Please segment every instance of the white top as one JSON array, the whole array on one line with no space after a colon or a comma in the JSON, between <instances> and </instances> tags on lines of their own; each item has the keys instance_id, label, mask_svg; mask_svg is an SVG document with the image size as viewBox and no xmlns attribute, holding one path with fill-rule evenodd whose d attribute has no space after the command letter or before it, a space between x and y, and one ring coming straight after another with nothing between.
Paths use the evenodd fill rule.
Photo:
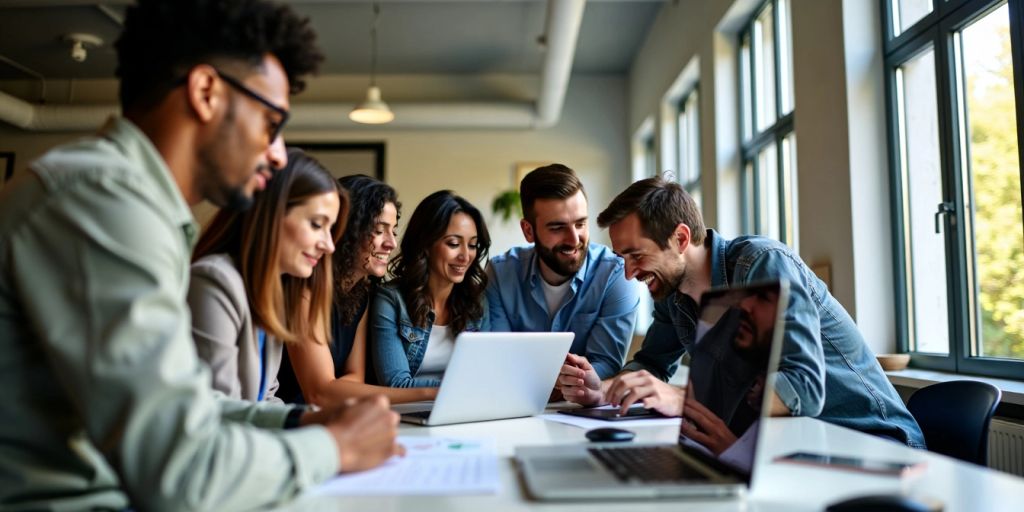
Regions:
<instances>
[{"instance_id":1,"label":"white top","mask_svg":"<svg viewBox=\"0 0 1024 512\"><path fill-rule=\"evenodd\" d=\"M565 301L570 291L570 279L559 285L551 285L541 278L542 288L548 308L549 318L552 318Z\"/></svg>"},{"instance_id":2,"label":"white top","mask_svg":"<svg viewBox=\"0 0 1024 512\"><path fill-rule=\"evenodd\" d=\"M431 329L426 350L421 364L415 376L417 378L441 378L448 364L454 349L454 339L451 328L447 326L433 325Z\"/></svg>"}]
</instances>

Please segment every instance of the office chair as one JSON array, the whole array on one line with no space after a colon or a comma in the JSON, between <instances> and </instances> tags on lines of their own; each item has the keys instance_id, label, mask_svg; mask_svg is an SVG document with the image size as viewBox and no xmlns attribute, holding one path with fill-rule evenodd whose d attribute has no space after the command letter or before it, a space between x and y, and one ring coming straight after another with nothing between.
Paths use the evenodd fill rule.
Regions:
<instances>
[{"instance_id":1,"label":"office chair","mask_svg":"<svg viewBox=\"0 0 1024 512\"><path fill-rule=\"evenodd\" d=\"M993 385L977 381L959 380L933 384L917 390L907 402L907 407L918 423L924 435L928 450L984 466L988 466L988 436L990 422L1001 396L1001 391Z\"/></svg>"}]
</instances>

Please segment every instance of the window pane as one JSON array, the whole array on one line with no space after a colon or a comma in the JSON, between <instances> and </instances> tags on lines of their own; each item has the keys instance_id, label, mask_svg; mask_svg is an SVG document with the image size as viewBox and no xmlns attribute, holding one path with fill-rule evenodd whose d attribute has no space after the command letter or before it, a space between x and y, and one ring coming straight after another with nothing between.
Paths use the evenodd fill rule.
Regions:
<instances>
[{"instance_id":1,"label":"window pane","mask_svg":"<svg viewBox=\"0 0 1024 512\"><path fill-rule=\"evenodd\" d=\"M681 106L677 121L679 138L678 142L679 152L679 182L687 186L699 181L700 177L698 137L699 131L697 112L697 93L693 92L687 96Z\"/></svg>"},{"instance_id":2,"label":"window pane","mask_svg":"<svg viewBox=\"0 0 1024 512\"><path fill-rule=\"evenodd\" d=\"M755 21L753 28L754 37L755 85L755 115L756 128L759 133L776 122L775 79L775 56L773 10L769 3Z\"/></svg>"},{"instance_id":3,"label":"window pane","mask_svg":"<svg viewBox=\"0 0 1024 512\"><path fill-rule=\"evenodd\" d=\"M652 177L657 174L656 163L656 159L654 139L653 135L644 140L644 161L643 165L645 177Z\"/></svg>"},{"instance_id":4,"label":"window pane","mask_svg":"<svg viewBox=\"0 0 1024 512\"><path fill-rule=\"evenodd\" d=\"M933 0L890 0L893 23L893 35L897 36L932 11L932 6Z\"/></svg>"},{"instance_id":5,"label":"window pane","mask_svg":"<svg viewBox=\"0 0 1024 512\"><path fill-rule=\"evenodd\" d=\"M959 94L966 111L971 192L966 199L973 214L968 239L973 239L974 287L977 291L975 326L980 325L977 355L1000 357L1024 358L1024 227L1022 223L1021 188L1016 125L1008 8L1006 4L965 28L962 34L962 53L960 61L965 87Z\"/></svg>"},{"instance_id":6,"label":"window pane","mask_svg":"<svg viewBox=\"0 0 1024 512\"><path fill-rule=\"evenodd\" d=\"M940 162L934 50L929 48L897 69L897 88L900 158L903 195L902 200L905 238L903 250L906 256L906 279L908 318L911 350L945 354L949 353L947 294L946 280L940 277L946 275L947 267L944 239L945 233L936 233L934 221L937 205L943 201Z\"/></svg>"},{"instance_id":7,"label":"window pane","mask_svg":"<svg viewBox=\"0 0 1024 512\"><path fill-rule=\"evenodd\" d=\"M778 39L779 47L779 82L781 103L780 108L780 115L785 115L793 110L792 59L792 42L791 29L790 6L789 0L779 0L777 4L779 12L779 35Z\"/></svg>"},{"instance_id":8,"label":"window pane","mask_svg":"<svg viewBox=\"0 0 1024 512\"><path fill-rule=\"evenodd\" d=\"M753 167L753 163L748 161L744 166L742 187L743 189L743 204L744 224L743 229L746 234L757 234L757 201L755 193L755 188Z\"/></svg>"},{"instance_id":9,"label":"window pane","mask_svg":"<svg viewBox=\"0 0 1024 512\"><path fill-rule=\"evenodd\" d=\"M694 200L699 211L703 211L702 196L702 191L699 185L691 188L689 186L687 189L691 196Z\"/></svg>"},{"instance_id":10,"label":"window pane","mask_svg":"<svg viewBox=\"0 0 1024 512\"><path fill-rule=\"evenodd\" d=\"M796 173L796 142L794 133L790 133L782 142L782 195L785 207L786 218L784 228L785 242L793 248L797 249L797 219L796 186L797 182Z\"/></svg>"},{"instance_id":11,"label":"window pane","mask_svg":"<svg viewBox=\"0 0 1024 512\"><path fill-rule=\"evenodd\" d=\"M753 122L751 101L752 97L751 64L751 51L750 36L749 32L744 34L740 54L740 92L742 123L743 141L751 139Z\"/></svg>"},{"instance_id":12,"label":"window pane","mask_svg":"<svg viewBox=\"0 0 1024 512\"><path fill-rule=\"evenodd\" d=\"M781 241L781 226L779 198L779 185L776 146L772 144L767 146L758 154L757 161L759 208L759 226L758 233Z\"/></svg>"}]
</instances>

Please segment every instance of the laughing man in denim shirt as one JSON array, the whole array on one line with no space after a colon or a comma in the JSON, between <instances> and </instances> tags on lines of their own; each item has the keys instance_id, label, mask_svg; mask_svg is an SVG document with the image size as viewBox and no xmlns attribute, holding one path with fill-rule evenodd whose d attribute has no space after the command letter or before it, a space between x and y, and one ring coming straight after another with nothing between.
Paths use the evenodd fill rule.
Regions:
<instances>
[{"instance_id":1,"label":"laughing man in denim shirt","mask_svg":"<svg viewBox=\"0 0 1024 512\"><path fill-rule=\"evenodd\" d=\"M637 401L666 415L688 415L684 405L685 390L663 382L676 371L680 357L695 341L697 301L702 293L710 288L786 278L790 283L790 300L786 312L786 330L772 410L773 415L815 416L825 421L892 439L914 447L924 447L923 433L882 371L849 314L796 254L783 244L767 238L747 236L728 241L712 230L705 230L701 215L692 198L678 185L657 177L639 181L615 198L598 219L599 226L608 227L614 249L626 259L626 275L645 283L656 302L654 320L642 347L620 376L599 382L586 358L570 358L558 380L567 399L589 405L611 403L627 407Z\"/></svg>"},{"instance_id":2,"label":"laughing man in denim shirt","mask_svg":"<svg viewBox=\"0 0 1024 512\"><path fill-rule=\"evenodd\" d=\"M624 262L606 246L589 243L587 201L581 182L571 169L561 164L553 164L530 171L522 181L520 190L524 216L521 225L526 240L534 245L514 248L490 260L487 268L489 283L486 291L491 330L523 332L575 332L570 352L590 359L599 378L608 378L620 371L632 336L639 296L636 286L624 279Z\"/></svg>"}]
</instances>

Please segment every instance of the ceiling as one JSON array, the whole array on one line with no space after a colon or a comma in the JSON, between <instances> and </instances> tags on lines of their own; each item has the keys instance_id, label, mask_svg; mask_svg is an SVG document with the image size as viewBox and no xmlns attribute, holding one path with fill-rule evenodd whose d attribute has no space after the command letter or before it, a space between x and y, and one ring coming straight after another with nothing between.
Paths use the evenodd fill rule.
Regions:
<instances>
[{"instance_id":1,"label":"ceiling","mask_svg":"<svg viewBox=\"0 0 1024 512\"><path fill-rule=\"evenodd\" d=\"M537 38L544 30L547 2L543 0L384 0L380 2L378 74L440 74L539 73L543 57ZM33 78L37 74L48 80L83 78L112 78L117 60L111 45L117 37L127 0L0 0L0 80ZM574 73L626 73L664 0L589 0L585 8L572 67ZM321 75L367 74L370 66L370 26L373 15L370 0L293 0L286 2L311 19L327 57ZM91 49L85 62L75 62L70 55L70 43L62 40L63 35L83 32L93 34L105 41L100 48Z\"/></svg>"}]
</instances>

